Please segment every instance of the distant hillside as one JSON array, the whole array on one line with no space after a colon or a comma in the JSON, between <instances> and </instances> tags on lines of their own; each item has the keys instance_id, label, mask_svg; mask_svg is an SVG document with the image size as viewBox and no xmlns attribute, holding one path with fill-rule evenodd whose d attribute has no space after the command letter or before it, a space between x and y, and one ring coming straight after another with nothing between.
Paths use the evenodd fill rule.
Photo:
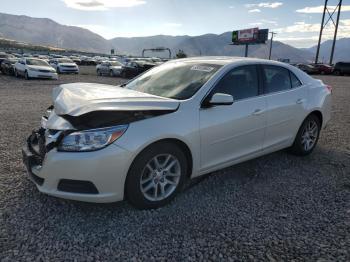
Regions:
<instances>
[{"instance_id":1,"label":"distant hillside","mask_svg":"<svg viewBox=\"0 0 350 262\"><path fill-rule=\"evenodd\" d=\"M71 49L78 49L84 51L105 52L109 52L110 48L110 45L108 41L102 37L86 29L70 26L61 25L50 19L44 18L33 18L26 16L19 16L0 13L0 35L5 38L26 42L34 44L54 46Z\"/></svg>"},{"instance_id":2,"label":"distant hillside","mask_svg":"<svg viewBox=\"0 0 350 262\"><path fill-rule=\"evenodd\" d=\"M221 56L244 56L244 46L236 46L230 45L231 39L231 32L227 32L219 35L213 34L207 34L199 36L189 37L191 36L177 36L177 37L161 35L162 36L127 38L117 38L110 40L113 46L120 52L133 55L141 55L143 48L149 48L163 46L169 47L174 55L180 48L189 56L214 55ZM298 49L280 42L274 42L273 49L272 58L276 59L281 58L288 58L295 62L305 62L313 59L313 55L311 52ZM268 58L269 47L269 43L266 45L257 45L249 46L249 57ZM148 55L152 55L152 53L147 53Z\"/></svg>"},{"instance_id":3,"label":"distant hillside","mask_svg":"<svg viewBox=\"0 0 350 262\"><path fill-rule=\"evenodd\" d=\"M39 45L47 45L62 48L93 52L109 53L111 48L115 48L118 54L126 54L138 56L142 55L142 50L146 48L167 47L171 49L173 56L180 49L190 56L211 55L244 56L244 46L234 46L230 45L231 39L231 33L227 32L219 35L213 34L208 34L197 36L173 36L161 35L145 37L134 37L130 38L120 37L108 40L86 29L73 26L67 26L59 24L50 19L44 18L33 18L26 16L19 16L0 13L0 37L29 43ZM272 55L272 59L287 58L294 62L301 62L314 61L315 46L309 49L299 49L280 42L274 42ZM350 60L350 39L342 39L337 41L335 60ZM265 45L257 45L249 46L249 56L263 58L268 58L269 48L269 43ZM321 54L321 58L324 57L328 59L331 42L327 41L322 45ZM167 56L167 53L155 53L147 52L146 56Z\"/></svg>"},{"instance_id":4,"label":"distant hillside","mask_svg":"<svg viewBox=\"0 0 350 262\"><path fill-rule=\"evenodd\" d=\"M334 56L334 61L350 61L350 38L341 38L343 39L338 39L336 42ZM331 40L327 40L321 44L319 57L320 61L324 60L324 61L328 62L330 58L330 55L333 41ZM305 49L315 54L316 54L317 49L317 45L314 46L308 49Z\"/></svg>"}]
</instances>

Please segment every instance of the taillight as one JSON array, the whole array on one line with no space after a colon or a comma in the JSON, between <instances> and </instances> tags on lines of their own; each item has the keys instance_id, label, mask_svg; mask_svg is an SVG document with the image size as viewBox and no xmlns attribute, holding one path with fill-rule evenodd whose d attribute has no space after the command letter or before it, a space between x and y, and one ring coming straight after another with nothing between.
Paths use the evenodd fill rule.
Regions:
<instances>
[{"instance_id":1,"label":"taillight","mask_svg":"<svg viewBox=\"0 0 350 262\"><path fill-rule=\"evenodd\" d=\"M326 87L332 94L332 86L328 85L326 85Z\"/></svg>"}]
</instances>

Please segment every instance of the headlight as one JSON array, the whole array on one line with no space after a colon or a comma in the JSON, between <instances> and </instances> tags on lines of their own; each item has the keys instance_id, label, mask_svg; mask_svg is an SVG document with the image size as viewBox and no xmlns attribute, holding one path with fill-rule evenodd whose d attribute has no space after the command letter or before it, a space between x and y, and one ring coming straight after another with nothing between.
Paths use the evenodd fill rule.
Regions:
<instances>
[{"instance_id":1,"label":"headlight","mask_svg":"<svg viewBox=\"0 0 350 262\"><path fill-rule=\"evenodd\" d=\"M59 146L58 147L58 151L80 152L89 151L93 151L101 149L109 145L122 136L127 129L129 125L123 125L121 126L117 126L113 127L103 128L88 130L84 131L74 132L64 137Z\"/></svg>"}]
</instances>

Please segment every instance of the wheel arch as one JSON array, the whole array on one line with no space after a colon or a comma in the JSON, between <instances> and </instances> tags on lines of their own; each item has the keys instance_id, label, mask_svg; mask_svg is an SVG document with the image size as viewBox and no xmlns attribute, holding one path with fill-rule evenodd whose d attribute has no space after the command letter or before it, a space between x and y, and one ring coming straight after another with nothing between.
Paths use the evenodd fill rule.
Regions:
<instances>
[{"instance_id":1,"label":"wheel arch","mask_svg":"<svg viewBox=\"0 0 350 262\"><path fill-rule=\"evenodd\" d=\"M190 178L193 170L193 155L191 151L189 146L183 141L177 138L163 138L165 139L160 139L151 143L147 145L138 152L132 161L130 166L128 170L128 174L136 158L146 150L151 147L157 144L166 143L170 143L174 144L180 148L185 154L185 156L187 160L188 168L189 166L188 171L186 175L189 179Z\"/></svg>"},{"instance_id":2,"label":"wheel arch","mask_svg":"<svg viewBox=\"0 0 350 262\"><path fill-rule=\"evenodd\" d=\"M314 110L308 114L305 119L311 115L315 115L319 120L320 122L320 126L322 129L323 123L323 115L321 111L319 110Z\"/></svg>"}]
</instances>

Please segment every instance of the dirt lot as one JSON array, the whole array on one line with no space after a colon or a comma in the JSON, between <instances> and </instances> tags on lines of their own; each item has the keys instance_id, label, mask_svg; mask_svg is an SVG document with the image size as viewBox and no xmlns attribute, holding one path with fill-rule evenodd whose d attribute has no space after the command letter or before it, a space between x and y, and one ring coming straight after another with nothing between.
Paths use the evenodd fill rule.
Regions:
<instances>
[{"instance_id":1,"label":"dirt lot","mask_svg":"<svg viewBox=\"0 0 350 262\"><path fill-rule=\"evenodd\" d=\"M0 261L42 261L169 260L216 260L281 261L285 260L304 261L350 261L350 77L316 76L333 86L333 118L327 129L323 131L318 146L312 155L302 158L279 152L211 174L194 185L187 188L168 206L154 211L137 211L125 202L113 204L88 204L63 200L41 194L27 178L21 159L21 147L30 131L38 126L41 115L49 105L52 88L61 83L73 82L120 83L122 79L95 76L93 67L83 67L80 75L61 75L59 81L18 79L0 74L0 218Z\"/></svg>"}]
</instances>

